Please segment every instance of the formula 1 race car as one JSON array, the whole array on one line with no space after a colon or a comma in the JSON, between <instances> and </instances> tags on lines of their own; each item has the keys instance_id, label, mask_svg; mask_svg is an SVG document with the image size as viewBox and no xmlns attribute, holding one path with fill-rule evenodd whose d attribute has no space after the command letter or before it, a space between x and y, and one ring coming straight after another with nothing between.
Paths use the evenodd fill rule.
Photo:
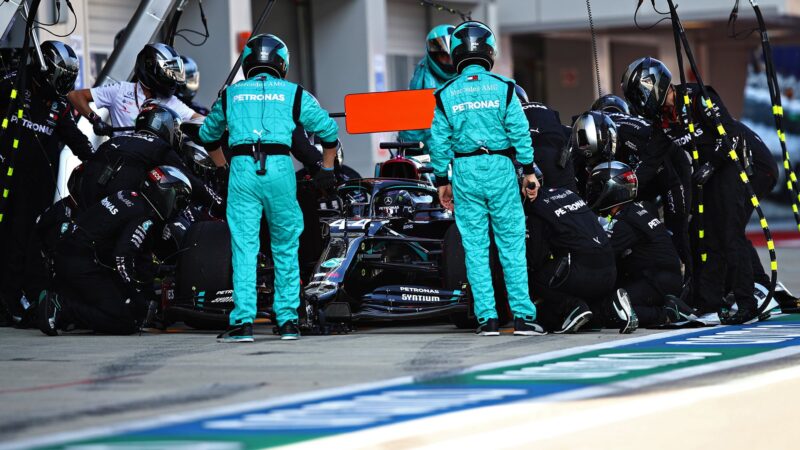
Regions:
<instances>
[{"instance_id":1,"label":"formula 1 race car","mask_svg":"<svg viewBox=\"0 0 800 450\"><path fill-rule=\"evenodd\" d=\"M324 235L327 245L309 282L303 291L305 327L324 332L332 325L348 327L350 323L358 321L390 321L441 318L449 318L458 328L471 328L477 325L472 314L471 299L467 283L464 252L459 232L452 214L439 203L437 190L429 181L409 178L380 178L349 180L336 190L342 206L341 216L327 220ZM430 172L429 168L413 162L405 163L395 156L391 160L395 166L408 163L408 174L415 176ZM418 143L382 143L380 147L398 149L400 153ZM508 318L507 306L500 297L498 301L503 317ZM503 293L502 281L496 281L498 295ZM492 252L493 263L497 268L497 256Z\"/></svg>"},{"instance_id":2,"label":"formula 1 race car","mask_svg":"<svg viewBox=\"0 0 800 450\"><path fill-rule=\"evenodd\" d=\"M306 191L308 195L299 195L306 226L300 249L301 278L304 284L299 312L301 329L306 333L326 333L332 330L348 330L354 321L392 321L442 318L450 321L460 328L471 328L475 326L466 274L465 257L460 235L452 214L440 205L436 188L421 175L430 173L430 168L403 155L403 149L418 147L419 143L381 143L382 148L397 149L398 153L390 159L392 170L402 168L397 178L353 178L339 185L333 198L312 200L315 193L308 182L298 182L298 192ZM230 258L230 235L224 222L205 221L191 224L185 234L172 277L164 278L161 311L166 322L181 321L195 328L222 329L226 327L228 314L233 307ZM266 250L259 257L257 282L259 318L272 316L273 275L271 258ZM495 280L498 308L502 320L510 318L501 276ZM492 273L501 274L495 250L491 253Z\"/></svg>"}]
</instances>

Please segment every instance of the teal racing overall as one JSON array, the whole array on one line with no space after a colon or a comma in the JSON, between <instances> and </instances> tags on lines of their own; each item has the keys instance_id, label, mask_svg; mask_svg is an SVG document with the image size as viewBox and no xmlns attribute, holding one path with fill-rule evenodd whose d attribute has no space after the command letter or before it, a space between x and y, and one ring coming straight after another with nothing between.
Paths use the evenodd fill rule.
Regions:
<instances>
[{"instance_id":1,"label":"teal racing overall","mask_svg":"<svg viewBox=\"0 0 800 450\"><path fill-rule=\"evenodd\" d=\"M436 107L431 132L431 162L439 185L447 184L447 169L452 159L453 163L452 183L456 222L460 230L466 257L466 269L474 300L475 315L481 323L497 317L489 258L489 224L491 224L504 274L510 305L515 317L530 320L535 320L536 310L529 296L526 254L526 228L520 189L512 157L523 165L525 173L533 173L533 152L528 122L518 99L514 93L514 81L494 74L477 65L470 65L458 76L436 91Z\"/></svg>"},{"instance_id":2,"label":"teal racing overall","mask_svg":"<svg viewBox=\"0 0 800 450\"><path fill-rule=\"evenodd\" d=\"M326 147L336 147L338 126L312 95L296 84L267 74L260 74L229 86L215 103L199 131L200 138L205 144L219 140L227 128L229 135L228 141L232 154L228 191L227 218L232 237L233 295L235 306L230 315L230 325L237 325L253 322L256 316L256 271L261 215L265 215L271 236L271 247L274 264L274 309L279 327L289 320L296 320L301 286L298 263L299 238L303 229L303 217L296 199L296 184L294 167L289 152L293 131L299 123L309 131L318 135Z\"/></svg>"}]
</instances>

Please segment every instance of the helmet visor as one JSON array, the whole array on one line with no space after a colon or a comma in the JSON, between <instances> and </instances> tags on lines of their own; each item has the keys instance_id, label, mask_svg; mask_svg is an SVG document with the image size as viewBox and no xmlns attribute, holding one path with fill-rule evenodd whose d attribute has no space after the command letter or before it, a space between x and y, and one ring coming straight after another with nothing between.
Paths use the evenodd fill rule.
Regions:
<instances>
[{"instance_id":1,"label":"helmet visor","mask_svg":"<svg viewBox=\"0 0 800 450\"><path fill-rule=\"evenodd\" d=\"M445 35L434 38L427 41L427 51L430 53L445 53L449 55L450 51L450 35Z\"/></svg>"},{"instance_id":2,"label":"helmet visor","mask_svg":"<svg viewBox=\"0 0 800 450\"><path fill-rule=\"evenodd\" d=\"M200 80L200 74L196 71L190 77L186 78L185 85L186 83L186 89L192 92L196 92L199 88Z\"/></svg>"},{"instance_id":3,"label":"helmet visor","mask_svg":"<svg viewBox=\"0 0 800 450\"><path fill-rule=\"evenodd\" d=\"M65 95L74 89L75 82L78 75L78 70L74 70L70 68L56 66L53 70L50 80L53 87L59 95Z\"/></svg>"},{"instance_id":4,"label":"helmet visor","mask_svg":"<svg viewBox=\"0 0 800 450\"><path fill-rule=\"evenodd\" d=\"M158 59L157 63L159 67L159 74L165 78L165 81L171 81L177 84L181 84L186 83L185 72L183 61L178 57L174 58L164 59Z\"/></svg>"}]
</instances>

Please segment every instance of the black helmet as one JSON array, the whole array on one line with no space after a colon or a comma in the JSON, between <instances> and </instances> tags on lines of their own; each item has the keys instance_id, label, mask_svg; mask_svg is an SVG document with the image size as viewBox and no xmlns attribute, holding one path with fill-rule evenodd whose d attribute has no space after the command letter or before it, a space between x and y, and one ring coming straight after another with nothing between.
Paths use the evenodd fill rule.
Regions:
<instances>
[{"instance_id":1,"label":"black helmet","mask_svg":"<svg viewBox=\"0 0 800 450\"><path fill-rule=\"evenodd\" d=\"M605 95L597 99L592 105L590 109L593 111L597 111L609 113L622 113L630 116L630 108L626 101L617 95L609 94L610 95Z\"/></svg>"},{"instance_id":2,"label":"black helmet","mask_svg":"<svg viewBox=\"0 0 800 450\"><path fill-rule=\"evenodd\" d=\"M141 193L150 204L162 220L166 220L172 217L176 213L183 211L189 205L189 199L192 190L190 181L182 171L175 167L171 166L159 166L149 171L142 185Z\"/></svg>"},{"instance_id":3,"label":"black helmet","mask_svg":"<svg viewBox=\"0 0 800 450\"><path fill-rule=\"evenodd\" d=\"M445 80L451 78L455 73L450 54L450 37L455 27L448 24L443 24L435 27L429 32L426 38L426 47L428 64L430 68L437 77Z\"/></svg>"},{"instance_id":4,"label":"black helmet","mask_svg":"<svg viewBox=\"0 0 800 450\"><path fill-rule=\"evenodd\" d=\"M529 98L526 92L522 87L517 84L515 84L515 93L516 95L519 99L521 103L527 103L529 102Z\"/></svg>"},{"instance_id":5,"label":"black helmet","mask_svg":"<svg viewBox=\"0 0 800 450\"><path fill-rule=\"evenodd\" d=\"M586 186L586 199L591 209L597 213L605 213L615 206L624 204L636 200L638 188L638 178L629 166L621 162L613 161L606 163L602 163L596 166L592 171Z\"/></svg>"},{"instance_id":6,"label":"black helmet","mask_svg":"<svg viewBox=\"0 0 800 450\"><path fill-rule=\"evenodd\" d=\"M184 56L180 56L183 62L185 73L185 83L180 85L177 89L176 95L184 101L189 102L195 97L199 88L200 76L198 67L195 61L191 58Z\"/></svg>"},{"instance_id":7,"label":"black helmet","mask_svg":"<svg viewBox=\"0 0 800 450\"><path fill-rule=\"evenodd\" d=\"M491 29L483 23L475 21L467 21L456 27L451 36L450 42L451 48L451 58L458 74L470 64L477 64L482 66L487 70L491 70L493 66L495 58L498 52L497 44L495 36Z\"/></svg>"},{"instance_id":8,"label":"black helmet","mask_svg":"<svg viewBox=\"0 0 800 450\"><path fill-rule=\"evenodd\" d=\"M573 150L579 151L585 157L587 167L591 167L604 160L609 161L613 159L616 151L617 139L617 132L615 123L607 116L600 112L594 111L590 111L582 114L578 117L573 125L570 144Z\"/></svg>"},{"instance_id":9,"label":"black helmet","mask_svg":"<svg viewBox=\"0 0 800 450\"><path fill-rule=\"evenodd\" d=\"M180 129L181 120L177 113L170 109L155 103L149 102L144 104L140 112L135 119L134 131L148 133L157 136L174 148L178 148L182 141L183 134Z\"/></svg>"},{"instance_id":10,"label":"black helmet","mask_svg":"<svg viewBox=\"0 0 800 450\"><path fill-rule=\"evenodd\" d=\"M34 78L37 82L45 91L47 97L53 98L65 95L74 89L75 82L79 73L79 61L76 54L72 48L62 42L56 41L44 41L40 47L46 66L43 71L38 62L38 58L34 58Z\"/></svg>"},{"instance_id":11,"label":"black helmet","mask_svg":"<svg viewBox=\"0 0 800 450\"><path fill-rule=\"evenodd\" d=\"M185 161L189 161L193 164L200 170L212 170L217 168L207 151L204 147L186 138L181 145L181 152L183 153Z\"/></svg>"},{"instance_id":12,"label":"black helmet","mask_svg":"<svg viewBox=\"0 0 800 450\"><path fill-rule=\"evenodd\" d=\"M387 218L400 217L413 218L415 209L414 195L404 189L391 189L383 192L376 196L374 201L375 213L375 217ZM428 200L432 201L432 197Z\"/></svg>"},{"instance_id":13,"label":"black helmet","mask_svg":"<svg viewBox=\"0 0 800 450\"><path fill-rule=\"evenodd\" d=\"M250 38L247 43L244 49L242 59L242 67L245 78L249 78L263 72L270 72L280 78L285 78L287 71L288 73L290 56L288 48L284 42L276 36L269 34L260 34Z\"/></svg>"},{"instance_id":14,"label":"black helmet","mask_svg":"<svg viewBox=\"0 0 800 450\"><path fill-rule=\"evenodd\" d=\"M70 196L74 199L77 204L80 204L81 202L79 198L82 191L82 185L85 173L85 169L83 164L79 164L71 172L67 182L67 189Z\"/></svg>"},{"instance_id":15,"label":"black helmet","mask_svg":"<svg viewBox=\"0 0 800 450\"><path fill-rule=\"evenodd\" d=\"M136 79L159 97L168 97L174 95L178 86L185 83L185 74L183 62L180 56L171 46L162 43L146 44L137 56L135 70Z\"/></svg>"},{"instance_id":16,"label":"black helmet","mask_svg":"<svg viewBox=\"0 0 800 450\"><path fill-rule=\"evenodd\" d=\"M621 87L625 97L632 110L637 114L651 120L657 120L660 116L662 107L666 98L672 79L671 73L663 63L655 58L647 57L635 61L629 66L622 78Z\"/></svg>"}]
</instances>

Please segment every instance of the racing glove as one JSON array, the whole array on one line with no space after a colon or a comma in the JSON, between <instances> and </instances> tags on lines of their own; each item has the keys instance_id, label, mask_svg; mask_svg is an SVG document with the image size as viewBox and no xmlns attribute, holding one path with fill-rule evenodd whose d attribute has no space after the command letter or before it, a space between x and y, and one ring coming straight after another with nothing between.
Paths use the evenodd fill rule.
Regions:
<instances>
[{"instance_id":1,"label":"racing glove","mask_svg":"<svg viewBox=\"0 0 800 450\"><path fill-rule=\"evenodd\" d=\"M94 133L99 136L111 136L113 133L113 127L101 119L96 113L92 112L87 119L92 123Z\"/></svg>"},{"instance_id":2,"label":"racing glove","mask_svg":"<svg viewBox=\"0 0 800 450\"><path fill-rule=\"evenodd\" d=\"M329 168L321 167L317 174L313 178L313 183L318 189L327 190L331 188L335 185L336 181L334 172L333 168Z\"/></svg>"},{"instance_id":3,"label":"racing glove","mask_svg":"<svg viewBox=\"0 0 800 450\"><path fill-rule=\"evenodd\" d=\"M705 184L709 180L713 174L715 170L714 166L710 162L706 162L698 168L699 169L692 174L692 179L695 184L701 186Z\"/></svg>"}]
</instances>

